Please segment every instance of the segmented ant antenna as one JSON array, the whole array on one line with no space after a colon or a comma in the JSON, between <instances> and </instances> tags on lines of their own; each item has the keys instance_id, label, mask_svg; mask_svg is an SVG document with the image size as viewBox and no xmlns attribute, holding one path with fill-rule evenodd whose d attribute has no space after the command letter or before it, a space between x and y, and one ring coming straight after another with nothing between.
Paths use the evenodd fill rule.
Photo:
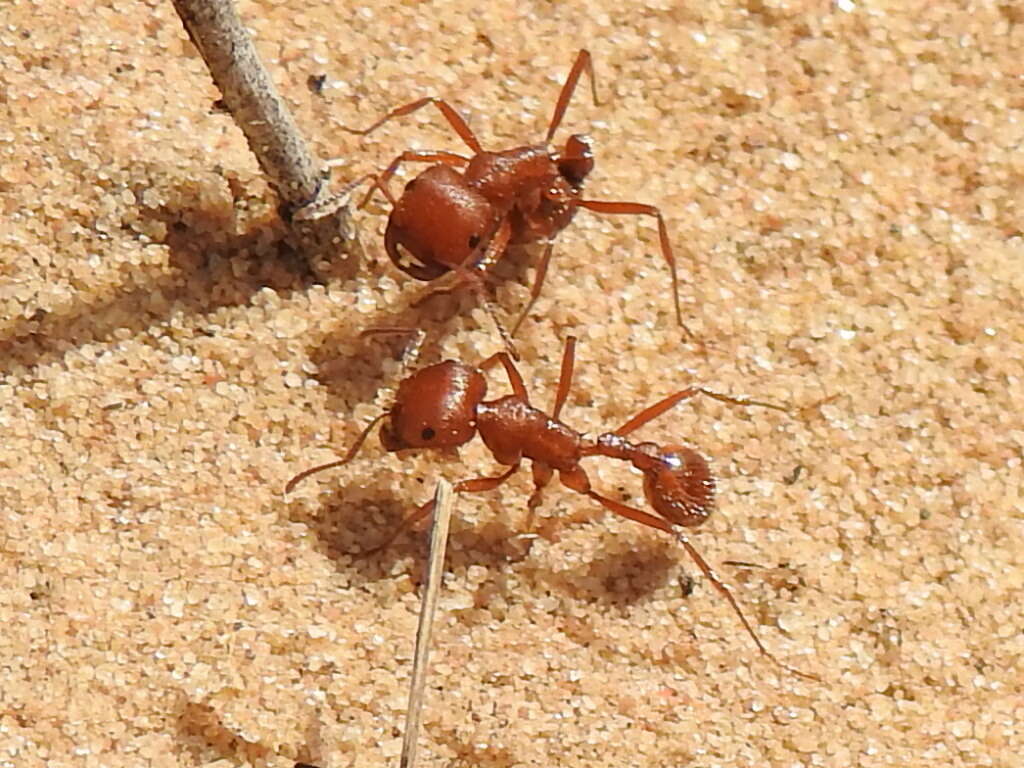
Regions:
<instances>
[{"instance_id":1,"label":"segmented ant antenna","mask_svg":"<svg viewBox=\"0 0 1024 768\"><path fill-rule=\"evenodd\" d=\"M290 493L299 482L312 475L330 469L342 466L348 463L353 459L375 425L390 414L390 410L386 410L374 418L362 432L343 458L310 468L299 473L288 482L283 490L285 494Z\"/></svg>"}]
</instances>

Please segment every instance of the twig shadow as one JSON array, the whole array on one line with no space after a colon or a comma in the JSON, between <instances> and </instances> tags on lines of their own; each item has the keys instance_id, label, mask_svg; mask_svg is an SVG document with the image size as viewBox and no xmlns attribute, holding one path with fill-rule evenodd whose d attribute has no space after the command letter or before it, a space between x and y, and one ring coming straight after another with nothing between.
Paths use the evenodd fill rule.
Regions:
<instances>
[{"instance_id":1,"label":"twig shadow","mask_svg":"<svg viewBox=\"0 0 1024 768\"><path fill-rule=\"evenodd\" d=\"M199 316L223 307L244 305L261 289L268 286L282 293L306 288L317 280L305 260L288 242L286 227L279 217L270 211L242 232L236 234L233 216L221 209L206 209L197 200L196 205L139 207L139 220L166 233L156 244L168 246L168 264L145 268L125 276L125 281L104 295L78 298L68 310L53 314L39 308L32 316L15 320L0 339L0 373L12 373L55 362L69 350L86 344L108 341L122 334L130 336L166 322L177 312Z\"/></svg>"}]
</instances>

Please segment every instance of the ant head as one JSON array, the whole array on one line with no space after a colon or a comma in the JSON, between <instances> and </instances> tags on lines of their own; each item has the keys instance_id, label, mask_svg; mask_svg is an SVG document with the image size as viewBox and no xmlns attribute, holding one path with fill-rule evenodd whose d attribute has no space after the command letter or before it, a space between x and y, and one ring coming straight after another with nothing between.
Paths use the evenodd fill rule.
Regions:
<instances>
[{"instance_id":1,"label":"ant head","mask_svg":"<svg viewBox=\"0 0 1024 768\"><path fill-rule=\"evenodd\" d=\"M593 169L594 161L590 139L586 135L574 134L567 139L565 146L557 161L557 165L560 175L568 181L574 188L579 189L582 185L585 179Z\"/></svg>"},{"instance_id":2,"label":"ant head","mask_svg":"<svg viewBox=\"0 0 1024 768\"><path fill-rule=\"evenodd\" d=\"M669 445L661 447L655 464L644 471L644 492L649 502L658 514L670 522L684 526L697 526L710 515L714 505L715 482L706 460L694 450L680 445Z\"/></svg>"},{"instance_id":3,"label":"ant head","mask_svg":"<svg viewBox=\"0 0 1024 768\"><path fill-rule=\"evenodd\" d=\"M424 368L403 380L398 387L395 402L380 430L382 444L387 451L394 451L411 448L454 448L468 442L476 433L476 408L486 394L486 380L478 369L450 360Z\"/></svg>"}]
</instances>

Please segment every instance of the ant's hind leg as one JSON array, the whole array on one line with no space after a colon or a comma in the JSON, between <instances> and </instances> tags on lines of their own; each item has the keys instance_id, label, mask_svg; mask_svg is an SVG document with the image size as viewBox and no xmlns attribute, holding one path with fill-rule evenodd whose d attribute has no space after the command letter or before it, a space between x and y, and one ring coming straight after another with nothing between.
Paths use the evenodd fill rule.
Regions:
<instances>
[{"instance_id":1,"label":"ant's hind leg","mask_svg":"<svg viewBox=\"0 0 1024 768\"><path fill-rule=\"evenodd\" d=\"M765 647L728 586L720 580L713 570L691 543L688 536L683 533L681 528L655 516L608 498L588 489L582 492L614 513L673 535L687 552L704 575L727 601L760 652L780 668L790 673L806 679L819 681L818 676L798 670L783 663Z\"/></svg>"},{"instance_id":2,"label":"ant's hind leg","mask_svg":"<svg viewBox=\"0 0 1024 768\"><path fill-rule=\"evenodd\" d=\"M371 175L363 178L375 178L373 183L358 207L363 208L367 205L372 196L374 191L380 189L393 208L396 204L396 199L387 184L404 162L437 162L452 166L461 166L469 162L468 158L458 154L441 150L429 151L407 150L399 155L387 166L385 170L375 177Z\"/></svg>"},{"instance_id":3,"label":"ant's hind leg","mask_svg":"<svg viewBox=\"0 0 1024 768\"><path fill-rule=\"evenodd\" d=\"M480 154L483 150L471 129L459 113L444 100L436 97L426 97L396 108L385 115L366 129L355 129L343 127L346 132L364 136L372 132L392 119L410 114L429 104L436 106L452 128L475 154Z\"/></svg>"},{"instance_id":4,"label":"ant's hind leg","mask_svg":"<svg viewBox=\"0 0 1024 768\"><path fill-rule=\"evenodd\" d=\"M722 582L709 565L690 542L688 537L677 528L674 532L679 543L683 546L705 576L713 586L728 602L762 655L766 657L780 668L789 673L810 680L820 682L820 678L814 674L803 672L784 663L775 656L765 647L739 605L732 592L726 584Z\"/></svg>"},{"instance_id":5,"label":"ant's hind leg","mask_svg":"<svg viewBox=\"0 0 1024 768\"><path fill-rule=\"evenodd\" d=\"M617 435L624 437L678 404L699 395L703 395L727 404L736 405L744 407L756 406L769 408L784 412L789 412L786 407L762 401L745 398L730 396L697 386L693 386L668 396L638 413L613 432Z\"/></svg>"},{"instance_id":6,"label":"ant's hind leg","mask_svg":"<svg viewBox=\"0 0 1024 768\"><path fill-rule=\"evenodd\" d=\"M559 476L561 483L566 487L576 492L589 497L614 513L643 524L667 532L671 532L672 528L670 524L660 518L604 496L592 490L589 478L581 465L570 471L560 471Z\"/></svg>"}]
</instances>

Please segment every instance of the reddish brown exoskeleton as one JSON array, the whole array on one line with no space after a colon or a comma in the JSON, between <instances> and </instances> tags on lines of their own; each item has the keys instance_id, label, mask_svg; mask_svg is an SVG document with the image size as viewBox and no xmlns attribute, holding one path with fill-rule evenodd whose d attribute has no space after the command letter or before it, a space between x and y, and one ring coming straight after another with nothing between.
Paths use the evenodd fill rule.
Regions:
<instances>
[{"instance_id":1,"label":"reddish brown exoskeleton","mask_svg":"<svg viewBox=\"0 0 1024 768\"><path fill-rule=\"evenodd\" d=\"M484 150L468 124L447 101L430 96L396 108L366 129L350 131L365 136L393 118L406 115L433 104L473 153L469 157L446 151L404 151L377 177L363 202L364 206L376 188L381 190L393 206L385 232L384 247L394 265L420 281L432 281L453 270L482 292L482 277L512 244L547 243L538 267L529 301L511 331L514 336L539 295L552 254L554 239L571 221L580 207L597 213L638 215L656 217L662 254L670 270L676 320L689 336L680 310L675 259L661 212L654 206L640 203L589 200L582 198L583 183L595 165L589 139L583 134L572 134L561 147L551 144L584 69L589 73L595 104L597 99L590 53L581 49L562 88L543 143L494 152ZM402 195L396 199L387 185L403 162L435 163L406 184Z\"/></svg>"},{"instance_id":2,"label":"reddish brown exoskeleton","mask_svg":"<svg viewBox=\"0 0 1024 768\"><path fill-rule=\"evenodd\" d=\"M690 447L631 441L628 435L678 404L701 394L728 404L785 409L777 405L725 395L697 386L682 389L641 411L616 430L595 436L578 432L558 419L570 391L575 355L575 339L570 337L566 343L554 404L550 414L533 406L514 362L506 352L497 352L476 368L452 359L420 369L399 383L393 406L372 421L363 431L344 458L303 471L286 484L286 494L309 475L349 463L376 424L383 420L379 435L386 450L422 449L453 450L479 435L498 463L509 467L499 476L465 479L453 485L456 493L491 491L506 481L519 469L524 459L531 460L535 488L527 504L531 522L543 490L557 471L562 485L595 501L612 512L674 536L716 589L726 598L761 652L775 663L798 676L818 679L780 663L763 645L732 594L691 543L684 529L701 525L709 516L714 506L715 480L705 459ZM644 494L651 511L640 510L595 492L580 461L592 455L626 461L642 473ZM486 400L487 384L484 371L500 362L505 371L513 393L493 400ZM369 551L386 547L404 529L433 512L433 500L418 507L385 542Z\"/></svg>"}]
</instances>

